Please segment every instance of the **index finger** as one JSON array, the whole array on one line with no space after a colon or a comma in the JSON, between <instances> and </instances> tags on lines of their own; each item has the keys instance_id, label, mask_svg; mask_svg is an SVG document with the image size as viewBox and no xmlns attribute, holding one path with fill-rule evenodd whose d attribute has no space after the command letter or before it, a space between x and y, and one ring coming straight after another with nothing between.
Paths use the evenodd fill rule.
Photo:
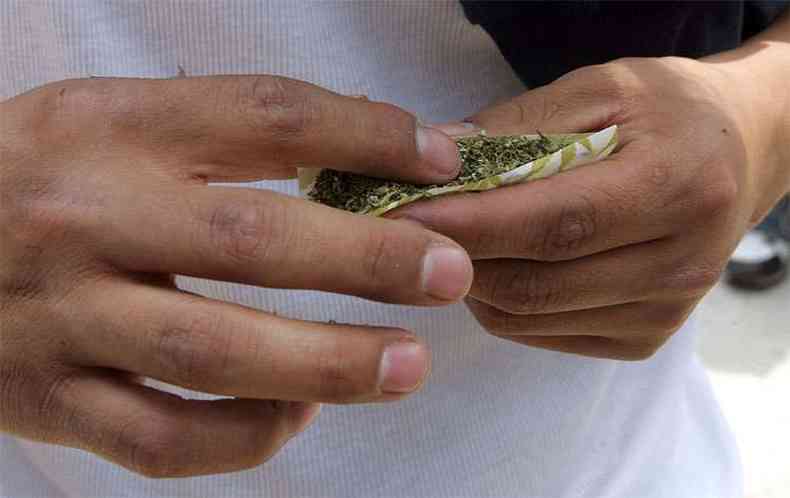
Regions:
<instances>
[{"instance_id":1,"label":"index finger","mask_svg":"<svg viewBox=\"0 0 790 498\"><path fill-rule=\"evenodd\" d=\"M433 183L451 180L461 168L455 142L441 131L419 125L414 115L394 105L345 96L302 81L270 75L232 76L234 75L169 79L118 79L80 80L54 84L61 112L68 112L70 117L81 116L86 118L80 126L113 130L115 142L125 141L136 147L143 147L166 158L168 169L178 162L178 176L196 178L207 180L249 180L278 177L299 167L324 167L418 183Z\"/></svg>"}]
</instances>

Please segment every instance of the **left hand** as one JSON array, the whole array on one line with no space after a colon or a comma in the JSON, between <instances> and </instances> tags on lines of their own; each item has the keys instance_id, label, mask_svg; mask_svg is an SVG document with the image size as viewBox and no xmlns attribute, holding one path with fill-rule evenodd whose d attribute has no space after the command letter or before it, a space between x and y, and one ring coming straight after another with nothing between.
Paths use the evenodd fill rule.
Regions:
<instances>
[{"instance_id":1,"label":"left hand","mask_svg":"<svg viewBox=\"0 0 790 498\"><path fill-rule=\"evenodd\" d=\"M390 216L410 218L461 243L474 260L475 279L466 302L481 324L494 335L527 345L589 356L631 360L649 358L682 324L704 294L715 284L737 242L750 225L759 220L788 188L773 172L777 161L771 154L773 136L742 93L744 83L714 64L678 58L626 59L574 71L552 83L475 115L469 120L493 135L590 131L618 123L622 148L604 161L544 180L476 194L462 194L409 205Z\"/></svg>"}]
</instances>

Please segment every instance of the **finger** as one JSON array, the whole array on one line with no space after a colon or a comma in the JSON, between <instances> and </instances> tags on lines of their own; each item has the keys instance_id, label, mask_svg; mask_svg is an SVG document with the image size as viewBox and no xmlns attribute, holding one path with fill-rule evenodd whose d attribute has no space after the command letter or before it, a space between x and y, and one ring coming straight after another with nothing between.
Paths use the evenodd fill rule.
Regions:
<instances>
[{"instance_id":1,"label":"finger","mask_svg":"<svg viewBox=\"0 0 790 498\"><path fill-rule=\"evenodd\" d=\"M302 81L267 75L194 77L171 79L115 79L83 80L58 84L67 90L59 97L106 129L117 131L123 139L163 157L168 168L173 168L173 158L180 158L183 166L172 171L180 177L208 180L235 180L279 177L293 172L296 167L327 167L371 175L423 183L447 181L456 175L460 167L456 144L442 132L418 125L413 115L395 106L341 95Z\"/></svg>"},{"instance_id":2,"label":"finger","mask_svg":"<svg viewBox=\"0 0 790 498\"><path fill-rule=\"evenodd\" d=\"M663 343L656 345L646 345L596 336L564 336L560 337L546 336L501 336L501 338L519 344L536 348L595 358L629 361L645 360L653 355Z\"/></svg>"},{"instance_id":3,"label":"finger","mask_svg":"<svg viewBox=\"0 0 790 498\"><path fill-rule=\"evenodd\" d=\"M684 323L690 310L689 306L674 301L668 302L636 302L577 311L528 315L517 315L508 313L473 298L467 298L466 304L484 327L493 334L499 336L597 336L620 340L626 340L652 336L677 329Z\"/></svg>"},{"instance_id":4,"label":"finger","mask_svg":"<svg viewBox=\"0 0 790 498\"><path fill-rule=\"evenodd\" d=\"M306 322L275 316L240 306L184 294L175 290L141 286L133 282L111 281L90 290L82 299L88 305L71 322L83 324L69 332L69 339L74 345L72 362L80 365L128 371L198 391L245 398L345 403L394 400L417 389L427 374L429 359L427 348L408 332L400 329Z\"/></svg>"},{"instance_id":5,"label":"finger","mask_svg":"<svg viewBox=\"0 0 790 498\"><path fill-rule=\"evenodd\" d=\"M558 262L547 262L513 259L478 260L474 262L474 280L469 296L508 313L519 314L556 313L615 305L671 295L675 297L695 297L704 293L710 283L706 277L711 272L698 265L696 276L688 263L688 255L677 253L675 241L662 240L624 247L573 260Z\"/></svg>"},{"instance_id":6,"label":"finger","mask_svg":"<svg viewBox=\"0 0 790 498\"><path fill-rule=\"evenodd\" d=\"M562 313L530 315L515 315L507 313L469 297L466 303L482 326L493 335L527 345L591 356L625 359L642 359L658 349L686 320L694 306L684 302L643 302Z\"/></svg>"},{"instance_id":7,"label":"finger","mask_svg":"<svg viewBox=\"0 0 790 498\"><path fill-rule=\"evenodd\" d=\"M568 260L627 245L660 238L672 234L683 217L687 218L688 206L672 200L678 195L673 193L675 176L679 185L686 180L679 174L666 168L662 171L671 178L659 178L652 161L648 165L634 152L624 150L603 161L540 181L506 187L480 193L455 195L411 204L392 213L389 217L412 219L455 240L465 248L473 259L494 258L522 258L546 261Z\"/></svg>"},{"instance_id":8,"label":"finger","mask_svg":"<svg viewBox=\"0 0 790 498\"><path fill-rule=\"evenodd\" d=\"M494 135L583 132L606 128L623 120L625 108L622 95L611 81L601 80L602 72L583 68L544 86L530 90L510 100L483 110L465 120L471 122ZM626 144L630 139L629 130L619 130L621 142ZM588 72L587 77L580 77L582 72Z\"/></svg>"},{"instance_id":9,"label":"finger","mask_svg":"<svg viewBox=\"0 0 790 498\"><path fill-rule=\"evenodd\" d=\"M558 262L545 262L511 259L479 260L474 263L475 277L469 296L507 313L518 315L557 313L610 306L641 301L675 299L700 299L718 280L722 268L699 260L699 256L687 250L679 250L677 240L664 239L656 241L633 245L573 260Z\"/></svg>"},{"instance_id":10,"label":"finger","mask_svg":"<svg viewBox=\"0 0 790 498\"><path fill-rule=\"evenodd\" d=\"M460 299L468 290L472 277L471 263L465 252L451 240L410 223L386 221L347 213L269 191L225 187L183 187L178 189L147 192L132 188L119 192L111 212L92 219L97 225L84 233L101 236L93 245L115 264L134 271L172 273L272 287L313 289L354 295L382 301L423 305L445 304Z\"/></svg>"},{"instance_id":11,"label":"finger","mask_svg":"<svg viewBox=\"0 0 790 498\"><path fill-rule=\"evenodd\" d=\"M65 383L50 402L62 413L60 435L54 442L91 451L134 471L150 477L182 477L230 472L251 468L261 464L273 455L292 437L303 430L317 414L319 405L258 400L228 399L207 401L186 399L145 386L125 382L110 375L82 376Z\"/></svg>"}]
</instances>

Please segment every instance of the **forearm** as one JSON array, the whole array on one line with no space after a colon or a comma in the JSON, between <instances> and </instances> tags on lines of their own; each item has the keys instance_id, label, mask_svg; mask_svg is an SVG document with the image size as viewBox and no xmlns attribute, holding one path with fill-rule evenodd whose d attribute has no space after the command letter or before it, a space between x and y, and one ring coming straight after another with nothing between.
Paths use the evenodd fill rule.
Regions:
<instances>
[{"instance_id":1,"label":"forearm","mask_svg":"<svg viewBox=\"0 0 790 498\"><path fill-rule=\"evenodd\" d=\"M763 136L753 142L763 144L758 154L761 178L768 190L779 189L783 192L790 192L790 11L783 14L772 26L737 49L703 59L703 61L713 63L733 77L732 91L737 92L737 100L741 105L741 115L750 122L747 128Z\"/></svg>"}]
</instances>

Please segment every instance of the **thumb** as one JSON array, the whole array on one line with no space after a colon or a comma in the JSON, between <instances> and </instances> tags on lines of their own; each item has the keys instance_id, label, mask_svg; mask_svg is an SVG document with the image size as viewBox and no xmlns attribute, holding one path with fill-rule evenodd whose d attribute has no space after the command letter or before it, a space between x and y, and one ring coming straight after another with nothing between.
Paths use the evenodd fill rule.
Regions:
<instances>
[{"instance_id":1,"label":"thumb","mask_svg":"<svg viewBox=\"0 0 790 498\"><path fill-rule=\"evenodd\" d=\"M470 123L492 135L550 133L570 133L591 131L604 128L615 121L619 106L609 91L602 85L598 85L584 77L584 73L578 74L574 72L548 85L531 90L507 101L486 108L464 120L465 123ZM459 127L460 123L449 123L443 125L435 126L452 135L459 135L455 130L469 129L469 124Z\"/></svg>"}]
</instances>

